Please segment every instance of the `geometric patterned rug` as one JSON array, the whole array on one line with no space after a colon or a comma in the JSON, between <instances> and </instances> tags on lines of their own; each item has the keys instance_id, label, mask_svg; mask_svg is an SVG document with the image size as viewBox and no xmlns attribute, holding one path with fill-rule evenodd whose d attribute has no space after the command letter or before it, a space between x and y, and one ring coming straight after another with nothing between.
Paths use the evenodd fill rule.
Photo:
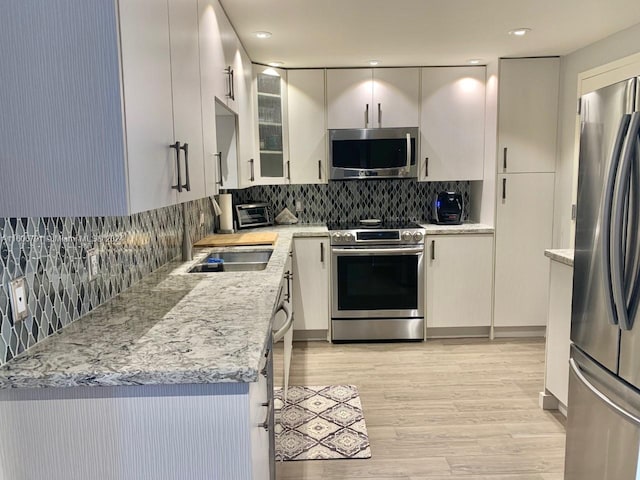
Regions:
<instances>
[{"instance_id":1,"label":"geometric patterned rug","mask_svg":"<svg viewBox=\"0 0 640 480\"><path fill-rule=\"evenodd\" d=\"M363 459L372 457L360 400L357 388L351 385L339 385L335 386L289 386L286 406L282 400L282 388L274 388L275 406L275 425L276 460L283 461L331 459Z\"/></svg>"}]
</instances>

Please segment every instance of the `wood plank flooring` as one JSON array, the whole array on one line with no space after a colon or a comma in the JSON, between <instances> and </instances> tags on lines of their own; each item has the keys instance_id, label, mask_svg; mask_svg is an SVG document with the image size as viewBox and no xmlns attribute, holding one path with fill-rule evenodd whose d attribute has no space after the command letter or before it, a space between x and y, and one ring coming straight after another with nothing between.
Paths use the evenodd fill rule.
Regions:
<instances>
[{"instance_id":1,"label":"wood plank flooring","mask_svg":"<svg viewBox=\"0 0 640 480\"><path fill-rule=\"evenodd\" d=\"M400 343L335 345L323 342L295 342L290 381L291 385L355 384L359 389L372 450L372 459L353 460L278 462L277 467L278 480L358 479L367 480L563 480L565 429L563 415L542 411L538 406L538 393L543 389L544 343L543 339L512 339L506 340L463 339L459 340L430 340L425 343ZM282 383L282 344L275 349L276 386Z\"/></svg>"}]
</instances>

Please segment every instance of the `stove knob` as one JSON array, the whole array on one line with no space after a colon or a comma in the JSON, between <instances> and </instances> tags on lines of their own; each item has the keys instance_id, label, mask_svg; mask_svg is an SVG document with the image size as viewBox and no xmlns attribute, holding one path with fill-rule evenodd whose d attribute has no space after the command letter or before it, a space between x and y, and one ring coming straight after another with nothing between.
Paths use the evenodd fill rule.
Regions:
<instances>
[{"instance_id":1,"label":"stove knob","mask_svg":"<svg viewBox=\"0 0 640 480\"><path fill-rule=\"evenodd\" d=\"M401 238L405 241L410 241L412 240L412 236L411 232L407 231L405 231L404 233L403 231Z\"/></svg>"},{"instance_id":2,"label":"stove knob","mask_svg":"<svg viewBox=\"0 0 640 480\"><path fill-rule=\"evenodd\" d=\"M342 237L342 234L338 233L334 233L333 235L332 233L332 239L337 242L341 241Z\"/></svg>"},{"instance_id":3,"label":"stove knob","mask_svg":"<svg viewBox=\"0 0 640 480\"><path fill-rule=\"evenodd\" d=\"M423 238L423 234L420 232L414 232L413 235L413 240L416 242L420 242Z\"/></svg>"},{"instance_id":4,"label":"stove knob","mask_svg":"<svg viewBox=\"0 0 640 480\"><path fill-rule=\"evenodd\" d=\"M343 236L344 241L349 242L353 242L354 240L354 235L351 233L345 233Z\"/></svg>"}]
</instances>

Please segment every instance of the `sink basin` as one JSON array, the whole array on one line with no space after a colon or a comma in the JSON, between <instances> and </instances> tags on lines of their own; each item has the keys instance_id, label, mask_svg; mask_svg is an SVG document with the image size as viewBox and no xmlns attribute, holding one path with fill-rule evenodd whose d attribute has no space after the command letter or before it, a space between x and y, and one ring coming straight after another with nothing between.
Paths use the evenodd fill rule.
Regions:
<instances>
[{"instance_id":1,"label":"sink basin","mask_svg":"<svg viewBox=\"0 0 640 480\"><path fill-rule=\"evenodd\" d=\"M259 271L265 269L273 250L261 250L259 251L237 252L223 252L210 254L200 263L188 270L188 273L208 273L227 272L250 271Z\"/></svg>"}]
</instances>

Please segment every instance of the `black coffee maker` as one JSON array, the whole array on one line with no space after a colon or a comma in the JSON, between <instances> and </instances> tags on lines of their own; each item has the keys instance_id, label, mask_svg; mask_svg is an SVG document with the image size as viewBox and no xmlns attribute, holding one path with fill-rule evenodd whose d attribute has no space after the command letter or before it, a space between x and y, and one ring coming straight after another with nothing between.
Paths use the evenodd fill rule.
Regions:
<instances>
[{"instance_id":1,"label":"black coffee maker","mask_svg":"<svg viewBox=\"0 0 640 480\"><path fill-rule=\"evenodd\" d=\"M463 211L463 198L461 194L457 192L451 192L443 191L437 194L433 209L434 215L433 222L439 224L458 225L462 223Z\"/></svg>"}]
</instances>

